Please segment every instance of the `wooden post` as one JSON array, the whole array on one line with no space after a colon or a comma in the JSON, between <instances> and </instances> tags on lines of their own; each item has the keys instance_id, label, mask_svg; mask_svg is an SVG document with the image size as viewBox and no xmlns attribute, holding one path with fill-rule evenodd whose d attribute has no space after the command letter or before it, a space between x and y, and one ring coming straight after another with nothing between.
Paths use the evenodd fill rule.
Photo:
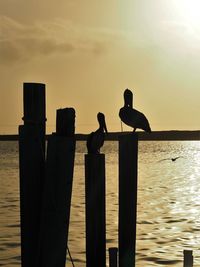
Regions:
<instances>
[{"instance_id":1,"label":"wooden post","mask_svg":"<svg viewBox=\"0 0 200 267\"><path fill-rule=\"evenodd\" d=\"M58 109L56 115L56 134L60 136L64 136L73 137L75 132L75 110L72 108L66 108L62 109Z\"/></svg>"},{"instance_id":2,"label":"wooden post","mask_svg":"<svg viewBox=\"0 0 200 267\"><path fill-rule=\"evenodd\" d=\"M44 150L45 152L45 145L46 119L46 112L45 91L45 84L37 83L24 83L23 97L24 101L24 115L22 119L24 120L24 125L35 125L38 130L41 142L43 152Z\"/></svg>"},{"instance_id":3,"label":"wooden post","mask_svg":"<svg viewBox=\"0 0 200 267\"><path fill-rule=\"evenodd\" d=\"M118 248L114 247L113 248L109 248L109 267L118 267Z\"/></svg>"},{"instance_id":4,"label":"wooden post","mask_svg":"<svg viewBox=\"0 0 200 267\"><path fill-rule=\"evenodd\" d=\"M67 245L70 214L71 200L73 180L74 161L75 153L75 139L74 132L70 132L74 137L64 136L67 131L66 128L72 128L71 122L74 124L75 118L75 113L74 109L67 109L72 115L69 122L66 118L65 122L66 122L65 126L59 126L57 127L63 131L59 131L55 134L51 135L48 141L47 155L46 172L44 191L41 225L40 246L40 267L64 267L66 263ZM57 120L57 124L62 123L58 114ZM65 108L64 115L69 115ZM62 111L59 113L63 115Z\"/></svg>"},{"instance_id":5,"label":"wooden post","mask_svg":"<svg viewBox=\"0 0 200 267\"><path fill-rule=\"evenodd\" d=\"M134 267L135 265L136 234L137 200L137 185L138 151L138 136L135 132L130 134L119 136L119 267Z\"/></svg>"},{"instance_id":6,"label":"wooden post","mask_svg":"<svg viewBox=\"0 0 200 267\"><path fill-rule=\"evenodd\" d=\"M193 251L191 250L185 250L183 251L184 257L184 262L183 267L193 267Z\"/></svg>"},{"instance_id":7,"label":"wooden post","mask_svg":"<svg viewBox=\"0 0 200 267\"><path fill-rule=\"evenodd\" d=\"M86 154L85 157L85 178L86 210L86 267L106 267L106 229L105 222L106 224L105 215L105 154Z\"/></svg>"},{"instance_id":8,"label":"wooden post","mask_svg":"<svg viewBox=\"0 0 200 267\"><path fill-rule=\"evenodd\" d=\"M40 230L40 217L42 201L42 196L44 179L45 161L45 84L25 83L23 88L24 98L24 125L19 126L19 159L20 181L20 209L21 231L21 257L22 267L36 267L38 262L39 228Z\"/></svg>"}]
</instances>

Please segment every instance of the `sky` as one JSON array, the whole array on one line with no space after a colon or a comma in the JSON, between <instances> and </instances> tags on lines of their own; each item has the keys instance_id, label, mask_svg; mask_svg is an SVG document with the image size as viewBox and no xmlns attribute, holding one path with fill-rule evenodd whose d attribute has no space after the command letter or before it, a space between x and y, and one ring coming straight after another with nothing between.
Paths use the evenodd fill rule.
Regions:
<instances>
[{"instance_id":1,"label":"sky","mask_svg":"<svg viewBox=\"0 0 200 267\"><path fill-rule=\"evenodd\" d=\"M123 93L126 88L132 89L134 96L134 108L144 113L149 120L152 130L200 130L199 112L200 88L200 20L199 16L200 8L200 0L195 0L70 0L0 0L0 134L18 134L18 125L22 124L23 110L23 82L37 82L46 84L46 95L47 133L55 131L56 109L68 107L74 107L76 111L76 133L88 133L98 128L96 114L101 111L105 114L108 131L120 131L121 127L118 113L123 104ZM131 129L124 126L125 131Z\"/></svg>"}]
</instances>

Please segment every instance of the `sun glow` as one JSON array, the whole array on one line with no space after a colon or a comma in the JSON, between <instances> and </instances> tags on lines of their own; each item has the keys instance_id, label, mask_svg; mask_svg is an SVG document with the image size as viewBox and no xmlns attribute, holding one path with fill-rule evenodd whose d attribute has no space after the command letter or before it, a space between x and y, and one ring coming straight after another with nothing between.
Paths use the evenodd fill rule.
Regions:
<instances>
[{"instance_id":1,"label":"sun glow","mask_svg":"<svg viewBox=\"0 0 200 267\"><path fill-rule=\"evenodd\" d=\"M184 21L188 23L192 26L196 28L196 27L200 27L200 0L178 0L174 1L175 6L179 14L184 20Z\"/></svg>"}]
</instances>

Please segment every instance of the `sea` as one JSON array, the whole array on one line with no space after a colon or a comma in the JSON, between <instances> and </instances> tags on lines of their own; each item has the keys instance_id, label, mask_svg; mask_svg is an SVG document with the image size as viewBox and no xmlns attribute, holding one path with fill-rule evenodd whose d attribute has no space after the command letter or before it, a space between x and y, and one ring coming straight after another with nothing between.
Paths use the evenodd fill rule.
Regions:
<instances>
[{"instance_id":1,"label":"sea","mask_svg":"<svg viewBox=\"0 0 200 267\"><path fill-rule=\"evenodd\" d=\"M200 266L200 145L200 141L139 141L138 168L138 196L137 219L136 262L136 267L183 266L183 250L193 250L194 262L194 266ZM19 206L19 167L18 144L16 141L2 141L0 144L0 266L9 267L21 267L20 248L20 229ZM68 245L75 267L85 267L85 188L84 165L84 155L86 152L86 145L84 141L77 141L76 149L71 212ZM102 150L106 158L106 242L107 250L111 247L118 247L118 141L106 141ZM73 266L68 256L66 266ZM176 160L172 162L171 158L180 157ZM108 265L108 251L107 253L107 267Z\"/></svg>"}]
</instances>

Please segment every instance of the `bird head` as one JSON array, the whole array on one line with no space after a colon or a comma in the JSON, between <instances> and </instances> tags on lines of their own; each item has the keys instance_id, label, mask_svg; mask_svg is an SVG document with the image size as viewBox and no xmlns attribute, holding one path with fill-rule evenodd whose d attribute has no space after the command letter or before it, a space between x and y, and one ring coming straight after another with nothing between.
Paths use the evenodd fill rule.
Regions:
<instances>
[{"instance_id":1,"label":"bird head","mask_svg":"<svg viewBox=\"0 0 200 267\"><path fill-rule=\"evenodd\" d=\"M127 88L124 92L124 100L125 106L128 106L132 108L133 106L133 93Z\"/></svg>"},{"instance_id":2,"label":"bird head","mask_svg":"<svg viewBox=\"0 0 200 267\"><path fill-rule=\"evenodd\" d=\"M108 133L107 128L105 120L105 117L103 113L99 112L97 115L97 118L101 129L103 129L107 134L107 131Z\"/></svg>"}]
</instances>

